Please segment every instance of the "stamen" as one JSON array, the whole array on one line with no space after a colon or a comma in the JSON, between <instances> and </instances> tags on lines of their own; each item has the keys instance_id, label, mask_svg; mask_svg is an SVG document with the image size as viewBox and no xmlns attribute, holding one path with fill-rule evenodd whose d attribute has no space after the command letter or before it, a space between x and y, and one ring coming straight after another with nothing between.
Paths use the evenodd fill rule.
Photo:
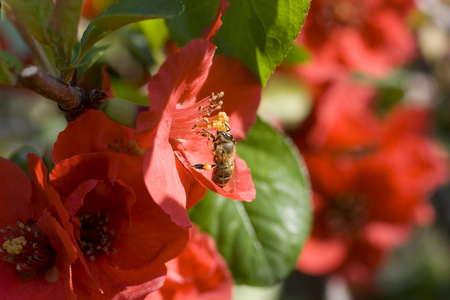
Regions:
<instances>
[{"instance_id":1,"label":"stamen","mask_svg":"<svg viewBox=\"0 0 450 300\"><path fill-rule=\"evenodd\" d=\"M19 254L24 246L28 243L27 242L23 236L22 236L8 240L5 241L2 246L6 250L8 254Z\"/></svg>"},{"instance_id":2,"label":"stamen","mask_svg":"<svg viewBox=\"0 0 450 300\"><path fill-rule=\"evenodd\" d=\"M216 117L213 122L213 128L220 130L226 131L227 129L227 122L229 121L229 117L227 116L225 112L219 112L219 113Z\"/></svg>"},{"instance_id":3,"label":"stamen","mask_svg":"<svg viewBox=\"0 0 450 300\"><path fill-rule=\"evenodd\" d=\"M224 96L224 91L217 94L212 93L211 95L192 105L185 107L177 108L171 123L170 138L173 139L194 139L199 137L198 133L203 132L195 129L198 128L204 128L208 130L215 129L222 130L226 130L227 126L226 123L229 119L224 111L216 115L213 115L214 112L220 110L223 104L223 100L219 100Z\"/></svg>"},{"instance_id":4,"label":"stamen","mask_svg":"<svg viewBox=\"0 0 450 300\"><path fill-rule=\"evenodd\" d=\"M94 261L96 256L106 254L115 253L115 249L112 246L111 241L118 239L114 231L108 228L108 223L110 219L109 213L99 212L94 215L83 215L78 218L81 224L80 233L81 242L80 243L80 248L89 260Z\"/></svg>"},{"instance_id":5,"label":"stamen","mask_svg":"<svg viewBox=\"0 0 450 300\"><path fill-rule=\"evenodd\" d=\"M3 260L12 264L19 277L25 280L31 279L36 273L44 273L54 266L54 262L56 255L55 249L51 246L47 237L43 235L39 228L36 224L26 225L24 223L18 222L14 228L10 226L0 230L4 240L0 253Z\"/></svg>"}]
</instances>

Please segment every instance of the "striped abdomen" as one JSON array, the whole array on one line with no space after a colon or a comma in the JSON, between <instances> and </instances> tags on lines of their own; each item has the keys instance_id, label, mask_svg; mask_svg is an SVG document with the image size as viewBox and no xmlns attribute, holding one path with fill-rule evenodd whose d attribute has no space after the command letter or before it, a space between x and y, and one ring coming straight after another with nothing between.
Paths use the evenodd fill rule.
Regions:
<instances>
[{"instance_id":1,"label":"striped abdomen","mask_svg":"<svg viewBox=\"0 0 450 300\"><path fill-rule=\"evenodd\" d=\"M212 181L218 185L218 186L223 188L230 180L233 174L234 167L234 163L232 160L228 161L223 160L219 164L218 163L214 169L214 170L212 178Z\"/></svg>"}]
</instances>

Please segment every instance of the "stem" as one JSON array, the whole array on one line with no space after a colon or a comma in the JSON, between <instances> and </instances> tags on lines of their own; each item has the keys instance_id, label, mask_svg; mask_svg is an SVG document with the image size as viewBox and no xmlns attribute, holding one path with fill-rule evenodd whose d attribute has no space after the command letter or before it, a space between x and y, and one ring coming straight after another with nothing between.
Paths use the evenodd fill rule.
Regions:
<instances>
[{"instance_id":1,"label":"stem","mask_svg":"<svg viewBox=\"0 0 450 300\"><path fill-rule=\"evenodd\" d=\"M59 106L65 113L66 119L70 121L76 118L83 110L88 108L93 109L99 109L107 95L101 90L95 89L87 93L81 88L77 86L73 86L64 82L50 74L35 66L29 66L22 70L22 71L18 76L18 86L27 88L53 101L57 102Z\"/></svg>"},{"instance_id":2,"label":"stem","mask_svg":"<svg viewBox=\"0 0 450 300\"><path fill-rule=\"evenodd\" d=\"M85 93L81 88L71 86L68 84L63 82L49 73L47 73L35 66L31 66L22 70L20 77L20 82L22 86L32 90L45 97L58 103L63 110L70 110L78 108L82 103Z\"/></svg>"}]
</instances>

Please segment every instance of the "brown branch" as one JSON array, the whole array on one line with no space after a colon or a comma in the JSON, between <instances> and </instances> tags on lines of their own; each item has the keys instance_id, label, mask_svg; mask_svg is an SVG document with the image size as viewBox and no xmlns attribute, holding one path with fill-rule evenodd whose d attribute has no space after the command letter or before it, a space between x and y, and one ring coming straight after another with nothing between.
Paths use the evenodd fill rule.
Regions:
<instances>
[{"instance_id":1,"label":"brown branch","mask_svg":"<svg viewBox=\"0 0 450 300\"><path fill-rule=\"evenodd\" d=\"M83 89L77 86L73 86L60 80L52 75L47 73L35 66L29 66L22 70L19 76L19 85L32 90L41 95L53 101L57 102L59 106L65 113L67 120L70 121L76 118L83 110L88 108L98 110L103 102L107 95L101 90L96 89L91 91L90 93L86 93Z\"/></svg>"},{"instance_id":2,"label":"brown branch","mask_svg":"<svg viewBox=\"0 0 450 300\"><path fill-rule=\"evenodd\" d=\"M70 110L79 108L79 107L83 100L85 92L80 88L71 86L48 73L45 72L35 66L31 66L22 70L20 77L20 81L23 86L34 91L39 94L58 103L63 110Z\"/></svg>"}]
</instances>

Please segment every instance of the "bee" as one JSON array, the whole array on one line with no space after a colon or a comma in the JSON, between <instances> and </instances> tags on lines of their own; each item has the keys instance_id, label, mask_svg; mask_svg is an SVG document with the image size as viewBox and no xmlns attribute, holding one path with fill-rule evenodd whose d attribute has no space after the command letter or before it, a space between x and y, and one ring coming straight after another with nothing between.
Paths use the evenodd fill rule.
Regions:
<instances>
[{"instance_id":1,"label":"bee","mask_svg":"<svg viewBox=\"0 0 450 300\"><path fill-rule=\"evenodd\" d=\"M234 188L235 182L235 163L236 143L233 137L233 135L228 132L230 129L228 125L226 131L221 130L217 130L216 136L206 131L206 133L212 141L215 146L210 150L213 156L214 165L202 164L198 164L191 166L197 169L202 169L206 170L210 169L214 169L212 176L212 181L217 185L222 188L223 188L229 183L232 178L234 178L234 183L232 189Z\"/></svg>"}]
</instances>

